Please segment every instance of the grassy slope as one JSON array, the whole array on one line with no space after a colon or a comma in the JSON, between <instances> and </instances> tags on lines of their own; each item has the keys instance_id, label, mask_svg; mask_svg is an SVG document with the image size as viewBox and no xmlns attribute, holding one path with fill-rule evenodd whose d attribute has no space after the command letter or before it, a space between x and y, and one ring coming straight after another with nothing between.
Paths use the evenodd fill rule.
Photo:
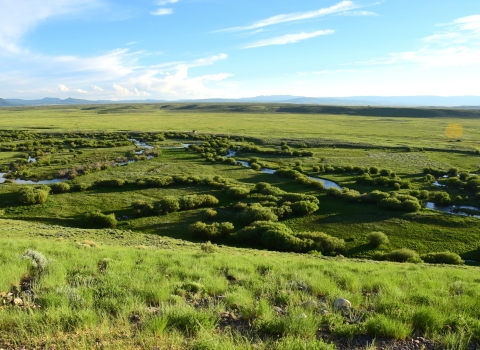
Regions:
<instances>
[{"instance_id":1,"label":"grassy slope","mask_svg":"<svg viewBox=\"0 0 480 350\"><path fill-rule=\"evenodd\" d=\"M25 308L0 306L0 346L55 346L66 349L93 348L101 345L107 349L133 348L188 349L251 349L253 344L259 349L326 349L322 342L312 342L321 330L327 334L347 337L360 334L401 339L420 333L431 339L459 350L467 341L480 342L480 288L479 269L328 259L299 255L221 247L214 253L203 253L199 245L156 236L116 230L85 230L5 220L0 220L0 254L2 265L0 276L0 291L7 291L23 277L34 273L28 260L18 258L27 249L40 250L50 261L47 271L33 284L39 308L27 313ZM345 314L333 308L333 302L338 296L352 301L353 309ZM222 319L221 312L230 312L243 318L237 321ZM287 312L285 316L275 312L275 306Z\"/></svg>"}]
</instances>

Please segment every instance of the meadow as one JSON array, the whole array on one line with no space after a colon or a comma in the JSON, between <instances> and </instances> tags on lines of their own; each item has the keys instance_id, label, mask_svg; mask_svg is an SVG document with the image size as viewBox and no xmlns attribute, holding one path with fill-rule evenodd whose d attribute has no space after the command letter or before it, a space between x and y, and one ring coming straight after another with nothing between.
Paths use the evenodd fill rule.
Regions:
<instances>
[{"instance_id":1,"label":"meadow","mask_svg":"<svg viewBox=\"0 0 480 350\"><path fill-rule=\"evenodd\" d=\"M0 188L0 255L3 266L0 281L3 303L0 307L0 348L69 348L262 349L405 348L414 343L423 348L468 349L480 342L478 278L480 255L480 122L475 111L451 110L330 108L319 114L317 108L262 105L147 104L143 105L63 106L0 109L0 171L4 174ZM349 299L351 307L334 307L336 298ZM334 188L326 188L327 180L335 182Z\"/></svg>"}]
</instances>

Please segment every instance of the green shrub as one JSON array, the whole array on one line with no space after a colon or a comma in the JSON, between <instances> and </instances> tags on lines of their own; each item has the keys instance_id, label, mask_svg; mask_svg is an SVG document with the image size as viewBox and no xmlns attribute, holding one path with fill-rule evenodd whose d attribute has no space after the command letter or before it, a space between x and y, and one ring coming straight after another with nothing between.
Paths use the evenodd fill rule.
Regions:
<instances>
[{"instance_id":1,"label":"green shrub","mask_svg":"<svg viewBox=\"0 0 480 350\"><path fill-rule=\"evenodd\" d=\"M386 255L388 260L396 262L418 262L419 256L415 251L403 248L389 253Z\"/></svg>"},{"instance_id":2,"label":"green shrub","mask_svg":"<svg viewBox=\"0 0 480 350\"><path fill-rule=\"evenodd\" d=\"M278 217L270 208L266 208L259 205L248 207L238 214L238 218L240 222L242 222L245 226L256 221L270 221L274 222L278 221Z\"/></svg>"},{"instance_id":3,"label":"green shrub","mask_svg":"<svg viewBox=\"0 0 480 350\"><path fill-rule=\"evenodd\" d=\"M306 232L297 234L297 236L310 242L310 250L316 250L321 252L325 255L334 255L340 253L344 251L346 246L344 240L329 235L322 232Z\"/></svg>"},{"instance_id":4,"label":"green shrub","mask_svg":"<svg viewBox=\"0 0 480 350\"><path fill-rule=\"evenodd\" d=\"M190 232L194 235L192 236L203 239L214 239L219 238L223 236L226 236L234 231L234 227L232 223L228 222L208 224L199 221L190 225L189 228Z\"/></svg>"},{"instance_id":5,"label":"green shrub","mask_svg":"<svg viewBox=\"0 0 480 350\"><path fill-rule=\"evenodd\" d=\"M116 218L114 214L110 214L106 215L100 212L96 211L97 212L92 212L87 214L85 218L88 225L88 226L92 227L101 228L114 228L117 226L117 222Z\"/></svg>"},{"instance_id":6,"label":"green shrub","mask_svg":"<svg viewBox=\"0 0 480 350\"><path fill-rule=\"evenodd\" d=\"M166 214L178 211L181 208L179 199L173 196L167 196L154 203L154 210L160 214Z\"/></svg>"},{"instance_id":7,"label":"green shrub","mask_svg":"<svg viewBox=\"0 0 480 350\"><path fill-rule=\"evenodd\" d=\"M392 171L388 169L382 169L381 171L380 169L380 174L381 176L385 176L387 177L391 175L392 173Z\"/></svg>"},{"instance_id":8,"label":"green shrub","mask_svg":"<svg viewBox=\"0 0 480 350\"><path fill-rule=\"evenodd\" d=\"M375 175L379 173L379 169L376 167L370 167L369 169L369 173L373 175Z\"/></svg>"},{"instance_id":9,"label":"green shrub","mask_svg":"<svg viewBox=\"0 0 480 350\"><path fill-rule=\"evenodd\" d=\"M123 187L126 183L126 181L122 179L111 179L109 180L100 180L95 182L95 185L101 187L107 187L118 188Z\"/></svg>"},{"instance_id":10,"label":"green shrub","mask_svg":"<svg viewBox=\"0 0 480 350\"><path fill-rule=\"evenodd\" d=\"M367 236L367 237L369 244L375 247L378 247L385 244L388 244L389 242L388 236L385 233L381 232L370 232Z\"/></svg>"},{"instance_id":11,"label":"green shrub","mask_svg":"<svg viewBox=\"0 0 480 350\"><path fill-rule=\"evenodd\" d=\"M444 206L448 205L452 202L450 196L447 192L436 192L434 195L433 200L436 205Z\"/></svg>"},{"instance_id":12,"label":"green shrub","mask_svg":"<svg viewBox=\"0 0 480 350\"><path fill-rule=\"evenodd\" d=\"M258 171L262 169L261 165L257 163L251 163L250 166L252 170Z\"/></svg>"},{"instance_id":13,"label":"green shrub","mask_svg":"<svg viewBox=\"0 0 480 350\"><path fill-rule=\"evenodd\" d=\"M191 195L186 195L180 198L179 200L180 204L180 208L183 210L187 210L192 209L209 206L214 206L218 204L219 200L215 197L211 195L200 195L195 194Z\"/></svg>"},{"instance_id":14,"label":"green shrub","mask_svg":"<svg viewBox=\"0 0 480 350\"><path fill-rule=\"evenodd\" d=\"M19 191L18 200L21 204L29 205L40 204L44 204L48 199L50 187L45 187L48 189L42 188L44 187L38 188L28 187L22 189Z\"/></svg>"},{"instance_id":15,"label":"green shrub","mask_svg":"<svg viewBox=\"0 0 480 350\"><path fill-rule=\"evenodd\" d=\"M320 208L319 207L316 203L314 203L307 201L300 201L298 202L292 203L290 207L293 211L293 213L302 216L309 216Z\"/></svg>"},{"instance_id":16,"label":"green shrub","mask_svg":"<svg viewBox=\"0 0 480 350\"><path fill-rule=\"evenodd\" d=\"M210 219L214 218L217 214L217 211L213 209L206 209L205 212L208 218Z\"/></svg>"},{"instance_id":17,"label":"green shrub","mask_svg":"<svg viewBox=\"0 0 480 350\"><path fill-rule=\"evenodd\" d=\"M458 254L447 251L446 252L430 253L427 254L422 256L422 258L425 262L435 264L445 264L460 265L464 263L464 262Z\"/></svg>"},{"instance_id":18,"label":"green shrub","mask_svg":"<svg viewBox=\"0 0 480 350\"><path fill-rule=\"evenodd\" d=\"M52 193L57 194L62 193L66 193L70 191L70 185L64 182L60 182L50 185L50 186Z\"/></svg>"},{"instance_id":19,"label":"green shrub","mask_svg":"<svg viewBox=\"0 0 480 350\"><path fill-rule=\"evenodd\" d=\"M250 193L250 189L245 187L237 186L230 186L225 189L227 197L236 199L247 198Z\"/></svg>"}]
</instances>

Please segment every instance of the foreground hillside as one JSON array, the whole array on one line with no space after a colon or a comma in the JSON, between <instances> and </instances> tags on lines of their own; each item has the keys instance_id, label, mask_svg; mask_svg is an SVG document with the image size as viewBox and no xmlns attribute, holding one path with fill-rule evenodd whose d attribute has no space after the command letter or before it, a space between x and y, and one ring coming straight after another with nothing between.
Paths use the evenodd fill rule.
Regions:
<instances>
[{"instance_id":1,"label":"foreground hillside","mask_svg":"<svg viewBox=\"0 0 480 350\"><path fill-rule=\"evenodd\" d=\"M125 230L87 230L0 219L0 290L3 302L0 307L0 348L79 349L118 349L122 348L169 349L334 349L361 348L430 349L443 347L453 349L473 348L480 343L480 269L473 267L452 267L418 264L401 264L272 252L193 243ZM344 301L339 305L338 298L348 299Z\"/></svg>"}]
</instances>

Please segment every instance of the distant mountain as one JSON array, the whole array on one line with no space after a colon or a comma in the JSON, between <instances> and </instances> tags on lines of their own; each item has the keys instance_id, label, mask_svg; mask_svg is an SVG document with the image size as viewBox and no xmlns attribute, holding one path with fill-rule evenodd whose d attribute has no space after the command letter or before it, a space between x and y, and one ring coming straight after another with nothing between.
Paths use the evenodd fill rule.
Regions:
<instances>
[{"instance_id":1,"label":"distant mountain","mask_svg":"<svg viewBox=\"0 0 480 350\"><path fill-rule=\"evenodd\" d=\"M10 102L1 98L0 99L0 106L12 106L14 105Z\"/></svg>"},{"instance_id":2,"label":"distant mountain","mask_svg":"<svg viewBox=\"0 0 480 350\"><path fill-rule=\"evenodd\" d=\"M93 101L81 99L68 98L63 100L58 98L45 98L38 100L4 99L0 99L0 106L34 106L57 105L76 105L99 104L140 103L159 103L170 102L181 103L185 102L194 103L270 103L293 104L325 105L330 106L381 106L385 107L389 106L410 107L445 107L468 108L479 108L480 104L480 96L459 96L451 97L429 96L363 96L341 97L308 97L285 95L274 95L272 96L262 96L234 99L212 98L214 99L201 99L195 100L189 99L173 101L157 100L125 100L121 101L103 100Z\"/></svg>"}]
</instances>

